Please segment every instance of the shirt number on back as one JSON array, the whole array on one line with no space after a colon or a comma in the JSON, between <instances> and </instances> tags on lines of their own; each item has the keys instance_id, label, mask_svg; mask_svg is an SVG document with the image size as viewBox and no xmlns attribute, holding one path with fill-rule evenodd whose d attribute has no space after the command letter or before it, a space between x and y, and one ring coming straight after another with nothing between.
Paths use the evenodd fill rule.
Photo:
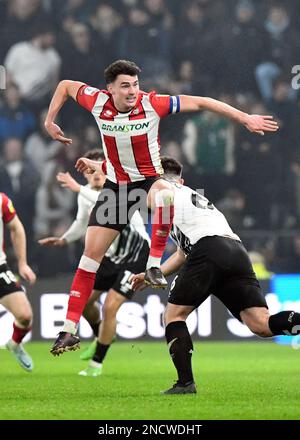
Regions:
<instances>
[{"instance_id":1,"label":"shirt number on back","mask_svg":"<svg viewBox=\"0 0 300 440\"><path fill-rule=\"evenodd\" d=\"M195 192L191 194L191 201L193 205L197 208L204 209L209 209L213 210L214 209L214 205L201 195L200 194Z\"/></svg>"}]
</instances>

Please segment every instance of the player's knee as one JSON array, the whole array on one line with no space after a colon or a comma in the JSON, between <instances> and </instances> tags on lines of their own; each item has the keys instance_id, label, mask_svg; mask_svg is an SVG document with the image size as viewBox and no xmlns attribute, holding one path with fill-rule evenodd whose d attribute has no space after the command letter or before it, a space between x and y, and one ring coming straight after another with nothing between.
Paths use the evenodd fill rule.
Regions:
<instances>
[{"instance_id":1,"label":"player's knee","mask_svg":"<svg viewBox=\"0 0 300 440\"><path fill-rule=\"evenodd\" d=\"M30 326L31 326L32 322L32 313L29 311L27 311L20 314L20 315L16 317L17 322L23 327L26 328Z\"/></svg>"},{"instance_id":2,"label":"player's knee","mask_svg":"<svg viewBox=\"0 0 300 440\"><path fill-rule=\"evenodd\" d=\"M80 269L95 273L98 270L101 260L97 259L96 252L90 252L89 254L85 251L80 260L78 267Z\"/></svg>"},{"instance_id":3,"label":"player's knee","mask_svg":"<svg viewBox=\"0 0 300 440\"><path fill-rule=\"evenodd\" d=\"M179 312L177 312L173 313L175 312L167 309L169 308L166 308L164 315L164 322L166 326L171 322L176 321L185 321L186 319L186 315Z\"/></svg>"},{"instance_id":4,"label":"player's knee","mask_svg":"<svg viewBox=\"0 0 300 440\"><path fill-rule=\"evenodd\" d=\"M84 252L84 256L88 257L89 259L93 260L97 263L100 264L101 261L104 255L99 253L99 250L95 249L93 249L85 248Z\"/></svg>"},{"instance_id":5,"label":"player's knee","mask_svg":"<svg viewBox=\"0 0 300 440\"><path fill-rule=\"evenodd\" d=\"M165 188L167 189L162 189L158 191L157 192L155 195L155 202L156 206L170 206L174 204L174 193L172 189L169 189Z\"/></svg>"},{"instance_id":6,"label":"player's knee","mask_svg":"<svg viewBox=\"0 0 300 440\"><path fill-rule=\"evenodd\" d=\"M247 309L241 312L240 316L244 324L255 334L260 337L264 338L272 336L268 323L269 319L269 313L267 309L262 307L258 308Z\"/></svg>"}]
</instances>

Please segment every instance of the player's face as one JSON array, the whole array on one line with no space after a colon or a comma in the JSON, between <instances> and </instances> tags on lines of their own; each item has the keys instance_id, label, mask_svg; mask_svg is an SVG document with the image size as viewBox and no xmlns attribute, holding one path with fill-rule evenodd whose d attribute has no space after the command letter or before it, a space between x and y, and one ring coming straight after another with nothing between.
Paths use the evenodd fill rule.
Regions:
<instances>
[{"instance_id":1,"label":"player's face","mask_svg":"<svg viewBox=\"0 0 300 440\"><path fill-rule=\"evenodd\" d=\"M98 172L94 172L93 174L84 174L86 178L92 189L96 190L100 190L102 189L106 179L105 177L102 173Z\"/></svg>"},{"instance_id":2,"label":"player's face","mask_svg":"<svg viewBox=\"0 0 300 440\"><path fill-rule=\"evenodd\" d=\"M133 76L121 74L116 79L114 82L108 85L108 91L112 94L115 106L119 111L123 112L127 112L131 110L135 105L137 101L139 90L139 82L137 76Z\"/></svg>"}]
</instances>

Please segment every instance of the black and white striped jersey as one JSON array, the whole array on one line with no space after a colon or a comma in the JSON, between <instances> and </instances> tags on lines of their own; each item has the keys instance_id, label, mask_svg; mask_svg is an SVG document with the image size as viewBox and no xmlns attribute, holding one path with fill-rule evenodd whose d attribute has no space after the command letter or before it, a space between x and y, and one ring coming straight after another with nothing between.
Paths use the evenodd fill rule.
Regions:
<instances>
[{"instance_id":1,"label":"black and white striped jersey","mask_svg":"<svg viewBox=\"0 0 300 440\"><path fill-rule=\"evenodd\" d=\"M105 255L115 264L132 263L137 261L144 244L146 240L150 244L150 239L145 228L142 217L137 210L133 215L131 221L116 238L109 248ZM61 238L66 239L67 242L73 242L84 236L88 225L90 213L99 196L99 192L92 190L88 185L80 188L80 192L78 196L78 209L76 219Z\"/></svg>"},{"instance_id":2,"label":"black and white striped jersey","mask_svg":"<svg viewBox=\"0 0 300 440\"><path fill-rule=\"evenodd\" d=\"M141 235L135 225L130 222L124 229L119 236L116 237L116 238L108 250L106 255L112 262L116 264L133 263L138 261L140 254L145 242L145 238ZM140 216L139 212L137 215Z\"/></svg>"},{"instance_id":3,"label":"black and white striped jersey","mask_svg":"<svg viewBox=\"0 0 300 440\"><path fill-rule=\"evenodd\" d=\"M170 236L177 246L187 255L191 251L192 245L188 237L184 235L182 231L175 225L173 224L170 232Z\"/></svg>"}]
</instances>

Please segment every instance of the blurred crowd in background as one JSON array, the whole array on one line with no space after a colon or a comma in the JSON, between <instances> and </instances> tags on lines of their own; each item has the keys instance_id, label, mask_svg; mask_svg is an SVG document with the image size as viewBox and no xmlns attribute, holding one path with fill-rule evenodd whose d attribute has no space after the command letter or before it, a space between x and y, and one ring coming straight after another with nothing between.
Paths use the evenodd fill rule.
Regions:
<instances>
[{"instance_id":1,"label":"blurred crowd in background","mask_svg":"<svg viewBox=\"0 0 300 440\"><path fill-rule=\"evenodd\" d=\"M114 60L122 58L134 61L143 69L140 76L141 90L153 90L174 95L185 94L208 96L227 102L249 113L271 114L281 123L279 132L262 137L248 133L246 129L212 113L204 112L167 118L161 124L162 154L170 154L184 164L184 182L196 189L204 189L205 193L226 216L233 229L240 235L255 261L262 262L269 272L300 272L300 181L299 94L297 88L292 86L292 67L300 63L300 25L299 2L295 0L140 0L0 0L0 64L6 66L7 86L0 94L0 190L11 197L27 232L29 259L40 276L51 276L58 272L69 271L76 267L82 248L81 242L64 249L43 249L36 243L39 238L52 235L60 236L71 223L76 213L76 196L67 189L61 188L56 180L57 171L68 171L83 184L82 178L74 169L75 160L91 148L101 148L100 135L92 116L73 102L68 102L60 113L58 122L67 136L73 139L72 147L66 147L54 141L44 132L43 121L54 89L61 78L79 80L96 87L105 88L102 70Z\"/></svg>"}]
</instances>

